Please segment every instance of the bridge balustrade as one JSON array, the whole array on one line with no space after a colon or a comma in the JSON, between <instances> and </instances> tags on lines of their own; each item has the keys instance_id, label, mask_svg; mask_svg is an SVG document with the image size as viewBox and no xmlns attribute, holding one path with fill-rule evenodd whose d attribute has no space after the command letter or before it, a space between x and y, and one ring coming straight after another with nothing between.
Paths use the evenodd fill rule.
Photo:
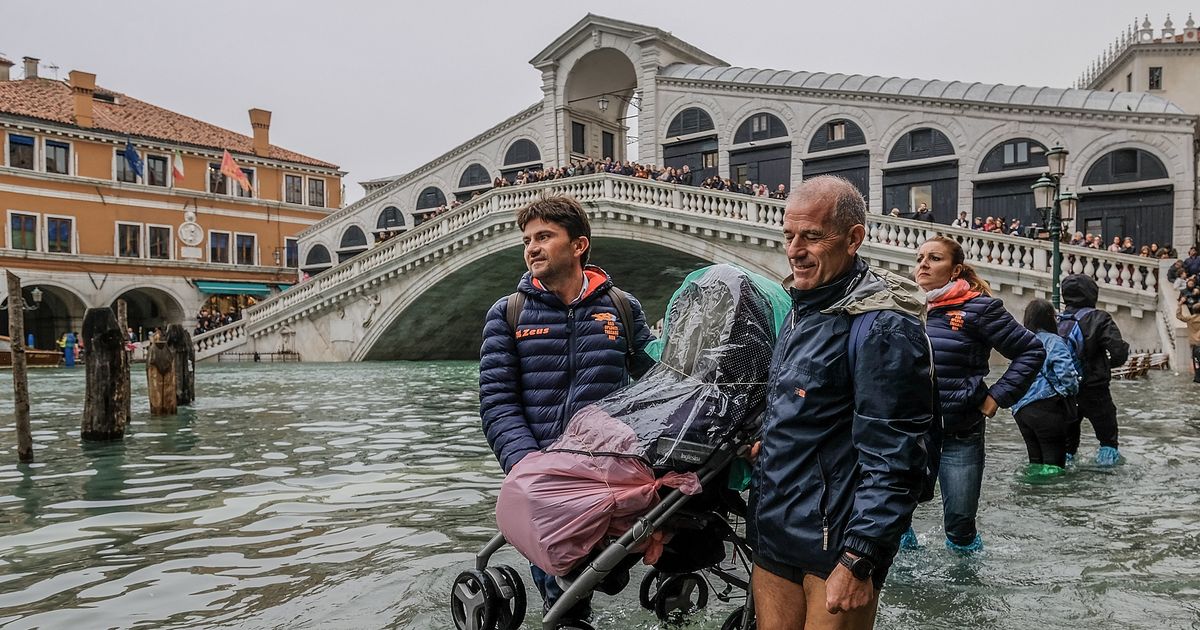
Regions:
<instances>
[{"instance_id":1,"label":"bridge balustrade","mask_svg":"<svg viewBox=\"0 0 1200 630\"><path fill-rule=\"evenodd\" d=\"M471 227L495 215L512 216L517 210L547 192L572 195L587 204L611 203L627 209L645 208L672 214L672 221L686 225L689 216L727 221L733 234L738 224L755 226L755 235L762 234L764 226L777 235L782 229L784 201L608 174L597 174L494 189L445 214L437 216L284 292L243 311L243 322L253 330L255 323L334 302L339 295L361 291L366 277L457 234L469 234ZM1050 242L921 222L885 215L869 214L867 253L876 248L898 260L913 256L922 241L941 233L962 243L968 261L984 269L1001 269L1014 272L1033 288L1049 289L1051 257ZM1157 302L1158 263L1141 257L1063 245L1062 274L1083 273L1093 277L1103 288L1133 297L1138 304Z\"/></svg>"}]
</instances>

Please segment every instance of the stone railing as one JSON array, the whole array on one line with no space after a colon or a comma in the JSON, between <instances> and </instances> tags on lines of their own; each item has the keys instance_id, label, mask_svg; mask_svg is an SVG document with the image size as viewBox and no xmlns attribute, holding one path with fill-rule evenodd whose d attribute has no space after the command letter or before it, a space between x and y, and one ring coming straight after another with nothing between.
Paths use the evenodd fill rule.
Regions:
<instances>
[{"instance_id":1,"label":"stone railing","mask_svg":"<svg viewBox=\"0 0 1200 630\"><path fill-rule=\"evenodd\" d=\"M240 320L193 337L193 343L195 351L195 357L197 361L212 357L242 345L246 339L245 320Z\"/></svg>"},{"instance_id":2,"label":"stone railing","mask_svg":"<svg viewBox=\"0 0 1200 630\"><path fill-rule=\"evenodd\" d=\"M776 200L607 174L600 174L494 189L445 214L440 215L310 279L243 311L243 323L253 331L257 323L303 309L355 289L367 277L437 243L443 243L498 215L511 217L517 210L545 192L571 195L587 205L609 203L628 209L645 208L659 215L668 214L673 222L687 225L689 217L703 218L707 226L716 220L734 234L740 231L748 236L778 235L782 229L784 202ZM1051 244L1045 241L957 228L882 215L868 215L868 246L890 254L895 260L914 259L919 244L939 233L962 243L968 261L986 270L1010 272L1028 287L1049 291ZM1152 309L1157 300L1158 264L1141 257L1063 245L1062 274L1087 273L1104 289L1134 298L1138 309Z\"/></svg>"}]
</instances>

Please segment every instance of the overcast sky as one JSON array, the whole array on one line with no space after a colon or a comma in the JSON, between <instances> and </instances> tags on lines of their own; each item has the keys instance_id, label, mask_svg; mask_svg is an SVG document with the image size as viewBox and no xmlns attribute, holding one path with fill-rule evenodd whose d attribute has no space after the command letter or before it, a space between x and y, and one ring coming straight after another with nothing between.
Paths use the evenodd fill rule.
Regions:
<instances>
[{"instance_id":1,"label":"overcast sky","mask_svg":"<svg viewBox=\"0 0 1200 630\"><path fill-rule=\"evenodd\" d=\"M1181 30L1190 4L1179 0L1142 5L1119 0L1061 2L1018 0L990 3L959 0L841 2L709 2L705 1L515 2L246 1L158 2L60 0L52 2L5 2L0 27L0 53L20 65L21 56L40 57L44 76L65 75L73 68L93 72L104 87L249 135L248 108L273 110L272 143L341 165L345 171L348 203L363 196L358 181L408 172L540 99L540 75L527 61L590 11L605 16L658 27L736 66L1066 87L1136 17L1148 14L1157 31L1168 12Z\"/></svg>"}]
</instances>

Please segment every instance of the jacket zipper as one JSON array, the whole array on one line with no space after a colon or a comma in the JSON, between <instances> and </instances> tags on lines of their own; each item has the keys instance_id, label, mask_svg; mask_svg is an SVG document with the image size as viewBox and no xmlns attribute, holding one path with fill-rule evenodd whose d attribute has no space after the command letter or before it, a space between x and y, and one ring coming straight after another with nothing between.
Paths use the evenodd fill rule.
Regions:
<instances>
[{"instance_id":1,"label":"jacket zipper","mask_svg":"<svg viewBox=\"0 0 1200 630\"><path fill-rule=\"evenodd\" d=\"M822 550L826 552L829 548L829 530L826 507L827 503L828 485L820 453L818 451L817 456L818 467L822 484L822 489L819 501L819 510L821 514L822 524Z\"/></svg>"},{"instance_id":2,"label":"jacket zipper","mask_svg":"<svg viewBox=\"0 0 1200 630\"><path fill-rule=\"evenodd\" d=\"M568 338L568 391L559 433L565 432L567 424L571 416L575 391L574 379L575 373L575 335L574 317L575 309L573 306L568 308L567 318Z\"/></svg>"}]
</instances>

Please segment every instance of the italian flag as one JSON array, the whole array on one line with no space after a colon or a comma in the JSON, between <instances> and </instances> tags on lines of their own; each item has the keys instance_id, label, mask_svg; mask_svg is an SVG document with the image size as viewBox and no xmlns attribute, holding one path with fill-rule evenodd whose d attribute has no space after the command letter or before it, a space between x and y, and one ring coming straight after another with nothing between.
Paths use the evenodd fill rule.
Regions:
<instances>
[{"instance_id":1,"label":"italian flag","mask_svg":"<svg viewBox=\"0 0 1200 630\"><path fill-rule=\"evenodd\" d=\"M180 151L176 150L173 157L173 175L174 181L178 182L184 180L185 177L184 172L184 165L182 155Z\"/></svg>"}]
</instances>

